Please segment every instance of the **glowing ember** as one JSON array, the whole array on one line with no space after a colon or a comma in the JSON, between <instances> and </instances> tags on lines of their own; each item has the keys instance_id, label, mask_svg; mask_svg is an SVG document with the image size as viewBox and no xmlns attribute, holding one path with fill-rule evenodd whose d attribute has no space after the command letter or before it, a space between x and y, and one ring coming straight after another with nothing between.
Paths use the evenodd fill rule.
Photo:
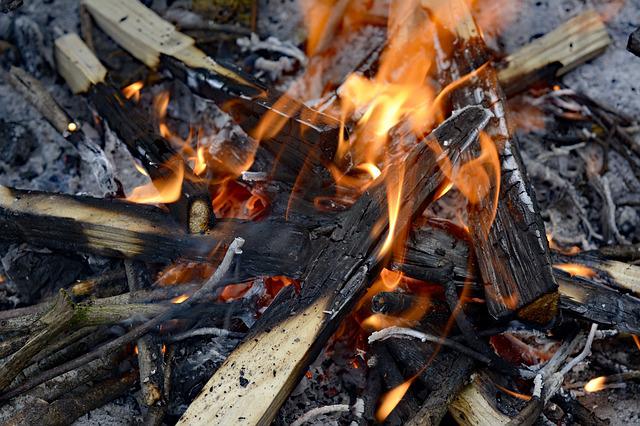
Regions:
<instances>
[{"instance_id":1,"label":"glowing ember","mask_svg":"<svg viewBox=\"0 0 640 426\"><path fill-rule=\"evenodd\" d=\"M584 386L584 390L587 392L592 393L600 391L604 389L606 384L606 377L602 376L603 377L598 377L591 380Z\"/></svg>"},{"instance_id":2,"label":"glowing ember","mask_svg":"<svg viewBox=\"0 0 640 426\"><path fill-rule=\"evenodd\" d=\"M597 272L591 268L584 265L572 263L567 263L565 264L555 264L554 267L558 269L562 270L568 273L572 276L577 276L585 278L592 278L596 276Z\"/></svg>"},{"instance_id":3,"label":"glowing ember","mask_svg":"<svg viewBox=\"0 0 640 426\"><path fill-rule=\"evenodd\" d=\"M144 85L143 81L136 81L123 89L122 92L126 99L133 99L137 103L140 99L140 92Z\"/></svg>"},{"instance_id":4,"label":"glowing ember","mask_svg":"<svg viewBox=\"0 0 640 426\"><path fill-rule=\"evenodd\" d=\"M180 304L187 300L189 297L188 295L184 294L171 299L171 303L176 304Z\"/></svg>"},{"instance_id":5,"label":"glowing ember","mask_svg":"<svg viewBox=\"0 0 640 426\"><path fill-rule=\"evenodd\" d=\"M522 400L527 401L531 400L532 396L519 393L508 389L504 387L494 383L495 386L503 392L511 396Z\"/></svg>"},{"instance_id":6,"label":"glowing ember","mask_svg":"<svg viewBox=\"0 0 640 426\"><path fill-rule=\"evenodd\" d=\"M172 162L168 165L171 172L167 177L157 179L147 184L135 188L126 198L126 200L137 203L146 204L171 203L177 201L181 196L182 185L184 178L184 167L182 161L178 159Z\"/></svg>"},{"instance_id":7,"label":"glowing ember","mask_svg":"<svg viewBox=\"0 0 640 426\"><path fill-rule=\"evenodd\" d=\"M415 376L402 384L396 387L384 394L381 398L380 406L376 412L376 419L379 423L383 422L398 404L404 396L410 387L416 377Z\"/></svg>"}]
</instances>

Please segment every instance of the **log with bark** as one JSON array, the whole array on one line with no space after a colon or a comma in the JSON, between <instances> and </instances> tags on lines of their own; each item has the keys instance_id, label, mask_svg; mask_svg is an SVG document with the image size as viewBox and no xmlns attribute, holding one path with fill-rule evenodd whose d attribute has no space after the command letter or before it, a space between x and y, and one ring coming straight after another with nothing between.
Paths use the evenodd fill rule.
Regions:
<instances>
[{"instance_id":1,"label":"log with bark","mask_svg":"<svg viewBox=\"0 0 640 426\"><path fill-rule=\"evenodd\" d=\"M289 170L286 174L296 177L306 164L312 168L322 167L332 160L336 151L341 129L339 120L309 108L288 96L266 87L249 75L214 60L196 47L194 39L176 30L174 26L137 1L120 0L107 2L96 0L83 0L84 4L102 29L127 51L151 68L162 65L198 95L214 101L224 110L229 113L244 130L256 139L275 156L278 163L275 174L281 174L278 168L283 166ZM296 149L282 149L290 145Z\"/></svg>"},{"instance_id":2,"label":"log with bark","mask_svg":"<svg viewBox=\"0 0 640 426\"><path fill-rule=\"evenodd\" d=\"M131 101L127 99L115 88L105 83L107 71L96 57L76 34L71 33L57 39L55 43L56 59L59 71L75 93L88 91L88 95L100 114L109 124L111 128L125 144L133 156L139 159L160 191L160 185L167 185L169 180L182 180L179 200L166 202L168 207L180 222L185 224L192 233L206 232L213 219L211 200L208 185L202 182L192 173L190 168L176 148L155 130L148 116Z\"/></svg>"},{"instance_id":3,"label":"log with bark","mask_svg":"<svg viewBox=\"0 0 640 426\"><path fill-rule=\"evenodd\" d=\"M463 0L457 0L446 3L423 0L421 5L428 9L439 7L434 13L441 13L444 28L440 29L441 44L453 50L450 58L445 57L437 58L440 66L439 75L444 84L453 84L450 97L454 109L469 105L480 104L491 110L494 115L485 132L493 141L498 151L501 171L499 189L493 182L490 193L475 204L470 202L467 209L469 226L480 270L485 286L487 304L490 314L496 318L504 318L517 313L518 318L540 323L546 323L553 319L557 311L558 296L557 285L553 276L543 221L518 151L517 142L509 133L505 115L504 95L498 81L497 73L490 62L490 55L472 16L468 4ZM475 157L480 153L479 143L472 151ZM492 194L499 190L498 196L495 200Z\"/></svg>"},{"instance_id":4,"label":"log with bark","mask_svg":"<svg viewBox=\"0 0 640 426\"><path fill-rule=\"evenodd\" d=\"M310 363L314 358L384 263L385 253L381 253L389 221L384 187L379 180L377 185L362 195L358 201L342 218L329 238L325 238L317 245L304 277L299 296L291 286L281 291L244 341L236 349L212 377L181 419L180 424L234 423L239 424L269 424ZM407 172L401 188L400 209L395 227L400 231L406 228L415 214L421 211L442 182L443 175L438 166L437 159L426 142L449 141L445 149L454 164L465 146L476 137L489 117L483 108L471 107L460 112L436 129L424 143L418 143L411 152L396 161L401 161ZM246 399L252 402L250 406L245 405ZM393 170L388 176L398 176ZM402 166L396 162L392 167Z\"/></svg>"}]
</instances>

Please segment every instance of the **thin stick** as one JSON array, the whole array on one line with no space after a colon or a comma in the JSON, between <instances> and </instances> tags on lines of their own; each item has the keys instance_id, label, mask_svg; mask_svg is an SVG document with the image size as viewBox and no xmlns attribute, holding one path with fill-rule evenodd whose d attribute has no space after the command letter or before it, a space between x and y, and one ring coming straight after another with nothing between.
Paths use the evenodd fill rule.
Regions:
<instances>
[{"instance_id":1,"label":"thin stick","mask_svg":"<svg viewBox=\"0 0 640 426\"><path fill-rule=\"evenodd\" d=\"M235 254L240 254L244 242L243 238L235 238L229 247L221 263L210 279L190 298L180 304L175 304L165 310L149 321L131 330L127 333L96 349L80 357L47 371L40 375L8 391L0 396L0 400L8 400L44 382L81 366L89 362L111 353L126 344L136 340L165 321L190 308L201 299L205 298L216 286L222 279L230 267Z\"/></svg>"},{"instance_id":2,"label":"thin stick","mask_svg":"<svg viewBox=\"0 0 640 426\"><path fill-rule=\"evenodd\" d=\"M320 416L325 415L332 413L342 413L350 411L350 406L346 404L337 404L335 405L331 405L320 407L315 408L308 411L293 422L290 426L300 426Z\"/></svg>"},{"instance_id":3,"label":"thin stick","mask_svg":"<svg viewBox=\"0 0 640 426\"><path fill-rule=\"evenodd\" d=\"M490 364L491 360L486 356L457 342L447 338L433 335L408 328L400 327L389 327L375 332L370 335L368 340L369 344L381 340L385 340L392 337L398 337L403 338L410 337L419 339L424 342L428 341L434 343L449 347L453 349L485 364Z\"/></svg>"}]
</instances>

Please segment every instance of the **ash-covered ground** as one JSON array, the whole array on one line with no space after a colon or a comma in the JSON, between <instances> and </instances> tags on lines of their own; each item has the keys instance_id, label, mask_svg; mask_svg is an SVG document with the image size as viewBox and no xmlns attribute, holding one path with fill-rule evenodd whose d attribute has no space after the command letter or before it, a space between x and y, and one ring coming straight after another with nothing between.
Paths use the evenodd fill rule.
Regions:
<instances>
[{"instance_id":1,"label":"ash-covered ground","mask_svg":"<svg viewBox=\"0 0 640 426\"><path fill-rule=\"evenodd\" d=\"M32 0L10 15L0 15L0 44L1 66L20 65L40 79L63 107L74 114L90 139L77 147L70 144L0 76L0 184L19 188L99 196L114 195L120 184L127 190L147 181L133 166L134 161L118 138L95 127L90 107L82 96L73 96L55 71L52 48L54 34L80 29L77 0ZM587 123L573 126L558 120L564 105L552 91L539 97L529 92L511 101L524 160L538 196L547 230L559 246L591 249L609 243L640 243L640 184L633 164L623 154L600 143ZM633 118L640 116L640 59L625 50L627 38L640 22L640 0L541 0L481 1L480 24L492 22L484 31L496 51L508 54L591 6L605 16L613 44L604 54L564 76L562 87L576 91ZM352 390L363 387L362 367L355 373L350 363L352 353L329 356L323 353L282 408L278 423L286 424L311 408L333 404L355 404ZM32 303L74 280L104 271L111 262L91 256L73 256L61 260L55 253L34 257L39 262L62 262L68 268L57 276L55 286L8 271L18 256L26 262L43 250L29 247L1 244L3 282L0 286L0 307L5 308ZM174 97L168 111L173 124L184 131L191 123L207 127L212 151L238 134L245 136L216 106L195 98L179 87L163 82L156 90L170 89ZM295 0L260 0L258 28L261 41L272 35L295 50L305 40L303 21ZM578 383L602 374L612 374L623 368L639 369L640 352L627 337L597 344L590 365L583 365L570 380ZM583 403L614 424L640 424L637 384L629 383L624 389L610 389L580 397ZM339 81L363 59L368 49L384 38L384 31L372 26L338 38L326 80ZM275 59L258 60L264 49L250 50L256 41L246 37L237 50L250 57L254 72L282 88L290 86L306 64L301 50ZM195 369L200 380L209 376L237 342L214 337L191 349L183 345L181 356L187 368ZM76 424L134 425L141 417L135 397L128 395L78 420ZM118 67L118 56L127 56L105 37L96 39L104 53L113 48L111 66ZM347 424L356 418L351 414L318 418L317 424ZM304 86L298 89L310 102L321 95L322 86ZM169 10L168 1L148 1L161 15ZM640 144L640 133L632 130L629 134ZM177 415L186 407L178 405L172 408ZM170 2L172 10L179 9L180 2ZM191 397L198 392L196 379ZM31 285L44 290L31 292ZM494 20L497 12L505 19ZM570 94L560 100L570 102Z\"/></svg>"}]
</instances>

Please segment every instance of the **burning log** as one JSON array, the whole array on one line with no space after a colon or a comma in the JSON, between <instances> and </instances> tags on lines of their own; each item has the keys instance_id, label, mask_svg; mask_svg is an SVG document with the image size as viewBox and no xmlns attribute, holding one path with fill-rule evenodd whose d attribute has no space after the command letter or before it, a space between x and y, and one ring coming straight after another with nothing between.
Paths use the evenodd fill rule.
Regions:
<instances>
[{"instance_id":1,"label":"burning log","mask_svg":"<svg viewBox=\"0 0 640 426\"><path fill-rule=\"evenodd\" d=\"M295 177L305 164L309 165L312 169L332 161L336 151L341 129L339 121L317 111L312 110L288 96L266 87L252 77L213 60L195 46L195 40L176 30L174 26L137 1L121 0L106 2L98 0L84 0L83 2L100 27L128 52L148 66L154 68L161 64L197 94L213 101L232 116L241 127L275 156L278 162L288 168L291 175Z\"/></svg>"},{"instance_id":2,"label":"burning log","mask_svg":"<svg viewBox=\"0 0 640 426\"><path fill-rule=\"evenodd\" d=\"M220 259L226 245L236 236L259 242L247 248L238 260L242 265L233 279L241 281L247 278L263 275L281 275L283 269L298 276L303 268L302 259L306 259L308 252L308 232L297 226L281 222L263 222L221 221L205 235L188 235L181 226L161 210L155 207L115 200L18 190L0 186L0 240L25 242L62 251L75 251L93 253L110 257L127 258L152 262L162 262L180 259L201 262L216 261Z\"/></svg>"},{"instance_id":3,"label":"burning log","mask_svg":"<svg viewBox=\"0 0 640 426\"><path fill-rule=\"evenodd\" d=\"M455 41L450 65L440 70L440 76L447 83L456 82L451 95L453 106L457 108L480 103L491 110L494 115L486 131L497 147L501 172L499 184L491 183L491 191L496 192L496 199L488 194L475 202L470 200L468 210L469 227L485 288L487 303L490 314L496 318L503 318L515 313L522 319L542 323L550 321L556 314L558 301L557 286L553 276L544 226L515 141L509 134L505 116L504 97L497 79L497 73L489 62L489 53L465 1L457 0L444 6L450 14L448 30ZM430 0L424 0L422 4L428 9L432 6Z\"/></svg>"},{"instance_id":4,"label":"burning log","mask_svg":"<svg viewBox=\"0 0 640 426\"><path fill-rule=\"evenodd\" d=\"M168 188L173 182L179 189L178 193L163 197L155 202L165 202L179 221L186 224L192 233L201 233L207 230L213 218L210 194L206 184L198 182L198 178L187 171L190 169L176 149L164 138L156 132L147 116L130 101L125 98L117 89L105 84L106 70L95 56L76 34L71 33L57 39L55 43L56 59L60 73L75 93L89 91L89 96L100 113L127 146L132 155L140 160L152 179L157 182L156 186L160 193L161 185Z\"/></svg>"},{"instance_id":5,"label":"burning log","mask_svg":"<svg viewBox=\"0 0 640 426\"><path fill-rule=\"evenodd\" d=\"M573 276L560 268L568 263L565 255L554 255L553 262L556 266L553 271L554 277L559 284L560 300L559 306L568 315L613 327L623 332L634 334L640 333L640 322L638 314L640 310L640 298L614 289L623 289L626 293L637 286L637 278L640 271L640 267L624 264L611 266L612 261L598 260L591 255L581 255L568 258L578 268L572 271ZM473 286L479 281L479 275L472 260L468 262L469 248L468 243L463 239L458 239L440 226L424 226L415 228L408 240L404 257L395 260L391 268L405 273L411 278L444 284L448 280L447 273L451 277L457 277L458 282ZM439 243L447 241L442 248L438 249ZM456 276L450 271L458 271ZM617 271L612 274L606 271Z\"/></svg>"},{"instance_id":6,"label":"burning log","mask_svg":"<svg viewBox=\"0 0 640 426\"><path fill-rule=\"evenodd\" d=\"M266 424L270 422L307 367L345 316L379 269L386 255L384 236L391 220L387 211L384 185L379 184L363 194L351 210L345 213L332 235L320 242L305 274L298 298L291 286L282 291L255 325L250 333L212 377L181 419L180 424L238 423L249 424ZM392 226L402 232L416 213L420 212L442 182L444 176L438 165L437 157L429 151L428 143L418 143L402 162L407 174L403 182L399 182L399 209L397 219ZM478 129L483 127L488 118L485 109L472 107L462 111L444 123L428 137L427 141L449 141L446 148L451 159L455 163L463 147L478 135ZM252 402L250 407L243 403L248 397Z\"/></svg>"},{"instance_id":7,"label":"burning log","mask_svg":"<svg viewBox=\"0 0 640 426\"><path fill-rule=\"evenodd\" d=\"M605 26L600 17L595 11L587 11L566 22L551 32L525 46L501 61L496 66L498 70L498 78L503 89L508 96L528 88L531 84L549 77L558 77L566 73L603 52L611 42Z\"/></svg>"}]
</instances>

